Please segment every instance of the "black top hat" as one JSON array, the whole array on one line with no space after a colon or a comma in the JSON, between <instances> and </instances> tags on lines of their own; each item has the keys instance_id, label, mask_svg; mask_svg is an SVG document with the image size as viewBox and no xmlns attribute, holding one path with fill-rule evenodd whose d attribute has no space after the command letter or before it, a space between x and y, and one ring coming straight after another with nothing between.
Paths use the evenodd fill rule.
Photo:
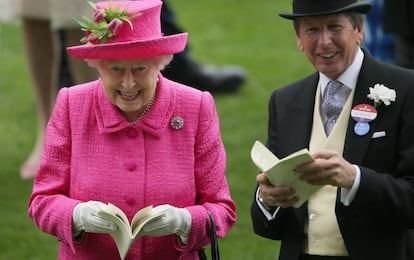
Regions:
<instances>
[{"instance_id":1,"label":"black top hat","mask_svg":"<svg viewBox=\"0 0 414 260\"><path fill-rule=\"evenodd\" d=\"M325 15L346 12L351 12L366 13L371 9L371 4L362 2L358 3L358 0L293 0L292 7L294 12L291 14L285 12L279 13L280 16L287 19L292 19L300 17Z\"/></svg>"}]
</instances>

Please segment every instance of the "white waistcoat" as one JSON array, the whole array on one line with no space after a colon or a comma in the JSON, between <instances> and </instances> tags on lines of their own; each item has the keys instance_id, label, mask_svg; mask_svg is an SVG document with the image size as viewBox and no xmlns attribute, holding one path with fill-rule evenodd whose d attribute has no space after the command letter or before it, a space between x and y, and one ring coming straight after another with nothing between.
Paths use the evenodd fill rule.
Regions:
<instances>
[{"instance_id":1,"label":"white waistcoat","mask_svg":"<svg viewBox=\"0 0 414 260\"><path fill-rule=\"evenodd\" d=\"M308 214L307 225L305 225L305 233L307 233L307 238L304 247L304 253L315 255L338 256L348 256L338 225L334 210L337 192L337 187L329 185L325 185L311 196L308 201ZM310 152L322 149L327 149L334 150L341 154L343 153L345 139L351 108L354 91L351 92L333 129L328 138L326 136L320 111L321 94L320 93L320 86L318 87L315 100L313 124L309 148Z\"/></svg>"}]
</instances>

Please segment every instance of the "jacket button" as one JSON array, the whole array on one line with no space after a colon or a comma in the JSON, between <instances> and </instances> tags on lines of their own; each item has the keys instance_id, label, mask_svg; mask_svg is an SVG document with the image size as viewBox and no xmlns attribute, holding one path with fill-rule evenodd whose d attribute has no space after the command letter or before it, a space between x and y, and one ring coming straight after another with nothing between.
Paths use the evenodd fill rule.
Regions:
<instances>
[{"instance_id":1,"label":"jacket button","mask_svg":"<svg viewBox=\"0 0 414 260\"><path fill-rule=\"evenodd\" d=\"M137 164L132 162L128 162L124 164L126 165L125 166L126 170L130 171L134 171L137 167Z\"/></svg>"},{"instance_id":2,"label":"jacket button","mask_svg":"<svg viewBox=\"0 0 414 260\"><path fill-rule=\"evenodd\" d=\"M131 138L136 138L138 135L137 130L133 128L129 128L126 130L126 134L129 138L133 139Z\"/></svg>"},{"instance_id":3,"label":"jacket button","mask_svg":"<svg viewBox=\"0 0 414 260\"><path fill-rule=\"evenodd\" d=\"M125 203L129 206L134 206L136 204L136 200L135 199L131 197L127 197L125 202L127 202Z\"/></svg>"}]
</instances>

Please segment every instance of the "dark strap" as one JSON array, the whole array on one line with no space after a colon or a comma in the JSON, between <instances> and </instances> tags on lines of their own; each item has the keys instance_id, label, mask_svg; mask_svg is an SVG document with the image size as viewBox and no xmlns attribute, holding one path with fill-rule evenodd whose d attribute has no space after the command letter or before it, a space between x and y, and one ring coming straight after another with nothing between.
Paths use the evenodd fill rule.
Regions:
<instances>
[{"instance_id":1,"label":"dark strap","mask_svg":"<svg viewBox=\"0 0 414 260\"><path fill-rule=\"evenodd\" d=\"M212 214L209 210L208 212L210 220L210 230L211 244L211 248L212 260L220 260L220 258L218 242L216 231L216 227L213 215Z\"/></svg>"},{"instance_id":2,"label":"dark strap","mask_svg":"<svg viewBox=\"0 0 414 260\"><path fill-rule=\"evenodd\" d=\"M212 214L209 210L208 213L210 221L210 228L211 252L212 260L220 260L220 258L218 242L216 231L216 227L213 215ZM202 260L207 260L207 257L204 250L199 250L198 253L199 259Z\"/></svg>"}]
</instances>

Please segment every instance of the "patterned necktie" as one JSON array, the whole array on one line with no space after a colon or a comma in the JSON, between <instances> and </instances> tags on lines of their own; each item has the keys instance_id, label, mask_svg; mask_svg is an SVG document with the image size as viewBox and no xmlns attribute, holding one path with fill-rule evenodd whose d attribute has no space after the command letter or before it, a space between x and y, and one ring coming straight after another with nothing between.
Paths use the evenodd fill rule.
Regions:
<instances>
[{"instance_id":1,"label":"patterned necktie","mask_svg":"<svg viewBox=\"0 0 414 260\"><path fill-rule=\"evenodd\" d=\"M327 134L328 137L330 133L335 124L338 117L342 109L343 104L341 102L334 98L334 96L339 89L341 88L342 84L341 82L337 81L329 81L325 89L325 93L323 97L323 101L321 106L322 110L325 115L324 124L326 134Z\"/></svg>"}]
</instances>

